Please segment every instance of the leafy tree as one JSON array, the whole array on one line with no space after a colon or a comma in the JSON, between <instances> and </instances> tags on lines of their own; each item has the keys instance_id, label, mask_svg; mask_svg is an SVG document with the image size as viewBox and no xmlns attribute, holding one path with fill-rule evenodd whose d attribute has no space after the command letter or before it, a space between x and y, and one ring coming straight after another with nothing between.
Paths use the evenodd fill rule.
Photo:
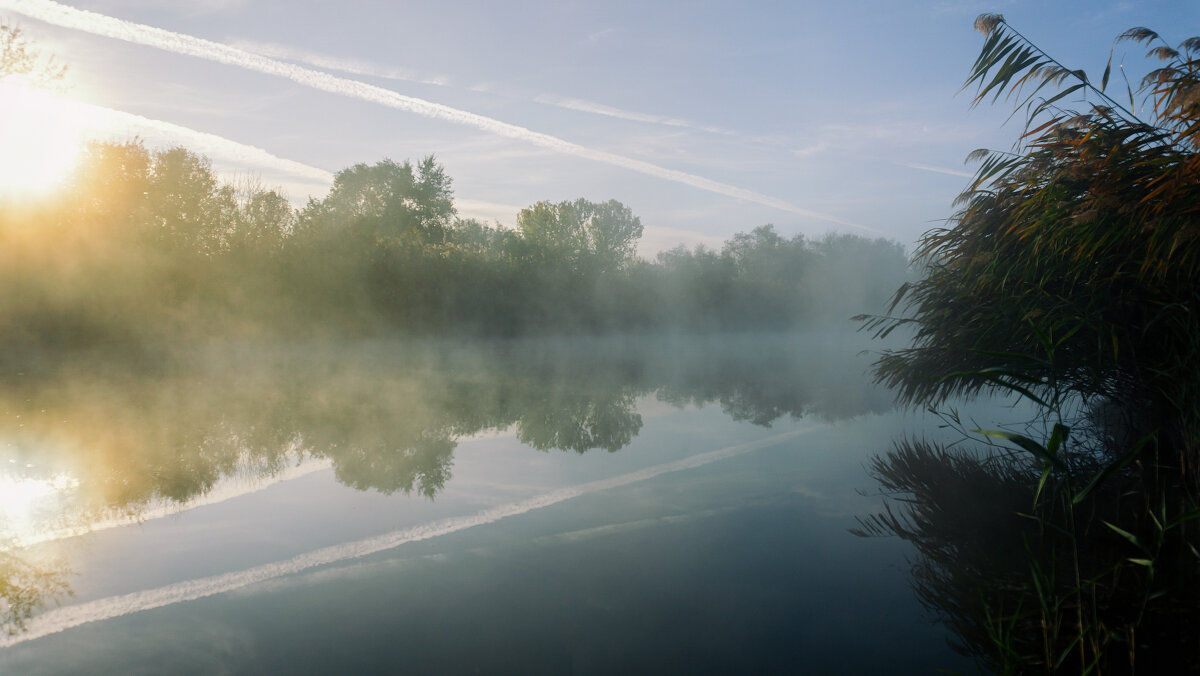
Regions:
<instances>
[{"instance_id":1,"label":"leafy tree","mask_svg":"<svg viewBox=\"0 0 1200 676\"><path fill-rule=\"evenodd\" d=\"M45 88L53 88L58 86L66 72L66 67L55 63L54 58L42 59L23 37L21 29L0 23L0 79L14 76L30 80L32 84Z\"/></svg>"},{"instance_id":2,"label":"leafy tree","mask_svg":"<svg viewBox=\"0 0 1200 676\"><path fill-rule=\"evenodd\" d=\"M233 228L228 234L227 244L230 250L250 254L263 254L276 251L281 247L283 242L295 229L296 213L285 196L278 191L264 189L256 185L246 185L238 194L238 210Z\"/></svg>"},{"instance_id":3,"label":"leafy tree","mask_svg":"<svg viewBox=\"0 0 1200 676\"><path fill-rule=\"evenodd\" d=\"M907 258L902 245L897 242L880 238L871 240L860 236L845 234L830 234L810 243L811 249L809 264L798 282L799 292L804 298L804 306L810 318L846 322L852 314L867 310L878 310L886 307L898 283L907 278Z\"/></svg>"},{"instance_id":4,"label":"leafy tree","mask_svg":"<svg viewBox=\"0 0 1200 676\"><path fill-rule=\"evenodd\" d=\"M452 201L451 180L431 155L414 167L408 161L400 165L389 159L369 166L361 163L337 173L329 194L321 201L311 200L300 216L300 227L320 233L336 232L343 236L348 231L361 235L372 241L398 239L405 242L442 240L455 212Z\"/></svg>"},{"instance_id":5,"label":"leafy tree","mask_svg":"<svg viewBox=\"0 0 1200 676\"><path fill-rule=\"evenodd\" d=\"M681 245L671 250L659 253L656 259L660 278L657 284L661 316L670 324L687 328L707 330L724 328L730 322L718 311L734 305L734 283L736 271L732 257L699 245L691 251Z\"/></svg>"},{"instance_id":6,"label":"leafy tree","mask_svg":"<svg viewBox=\"0 0 1200 676\"><path fill-rule=\"evenodd\" d=\"M92 143L87 145L67 191L78 215L76 227L89 228L124 223L127 227L148 218L146 199L149 192L152 158L143 145L136 142L123 143Z\"/></svg>"},{"instance_id":7,"label":"leafy tree","mask_svg":"<svg viewBox=\"0 0 1200 676\"><path fill-rule=\"evenodd\" d=\"M805 298L802 281L816 257L801 234L788 240L775 232L773 224L756 227L752 232L735 234L723 247L722 254L732 262L736 277L733 283L733 304L737 311L732 320L737 327L760 326L788 326L805 313Z\"/></svg>"},{"instance_id":8,"label":"leafy tree","mask_svg":"<svg viewBox=\"0 0 1200 676\"><path fill-rule=\"evenodd\" d=\"M518 215L517 226L529 248L524 253L534 262L540 264L553 264L561 261L575 271L589 270L602 273L618 270L632 262L643 230L640 221L629 208L614 200L602 203L593 203L581 198L573 202L565 201L556 204L544 201L523 210Z\"/></svg>"},{"instance_id":9,"label":"leafy tree","mask_svg":"<svg viewBox=\"0 0 1200 676\"><path fill-rule=\"evenodd\" d=\"M223 248L226 232L233 224L233 213L236 209L232 190L220 185L208 159L180 147L154 153L150 174L148 198L151 220L152 236L169 248L181 252L211 254Z\"/></svg>"}]
</instances>

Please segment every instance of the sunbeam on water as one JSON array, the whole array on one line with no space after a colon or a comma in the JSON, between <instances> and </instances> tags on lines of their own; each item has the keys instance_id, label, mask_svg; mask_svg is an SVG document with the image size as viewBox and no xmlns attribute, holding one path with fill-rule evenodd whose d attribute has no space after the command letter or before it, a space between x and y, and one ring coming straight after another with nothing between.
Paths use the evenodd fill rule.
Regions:
<instances>
[{"instance_id":1,"label":"sunbeam on water","mask_svg":"<svg viewBox=\"0 0 1200 676\"><path fill-rule=\"evenodd\" d=\"M79 480L63 472L46 478L23 476L18 473L0 473L0 533L19 543L24 543L31 538L36 538L46 516L58 514L80 485Z\"/></svg>"}]
</instances>

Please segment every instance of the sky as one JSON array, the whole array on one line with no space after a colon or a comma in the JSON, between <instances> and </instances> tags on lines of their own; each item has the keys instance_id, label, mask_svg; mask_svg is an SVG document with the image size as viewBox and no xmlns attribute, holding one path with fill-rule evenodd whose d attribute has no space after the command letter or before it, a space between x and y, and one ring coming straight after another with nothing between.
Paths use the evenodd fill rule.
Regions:
<instances>
[{"instance_id":1,"label":"sky","mask_svg":"<svg viewBox=\"0 0 1200 676\"><path fill-rule=\"evenodd\" d=\"M208 156L221 176L282 188L296 205L325 194L335 173L354 164L435 156L452 179L459 215L512 226L520 209L541 200L618 200L631 208L645 226L640 252L646 257L681 244L715 246L736 233L769 223L785 236L841 232L894 239L910 247L924 231L943 225L974 168L963 161L974 148L1010 149L1023 125L1005 102L971 108L972 92L960 90L984 37L971 27L978 13L996 12L1062 63L1100 75L1118 34L1135 25L1155 29L1173 46L1200 33L1200 1L969 0L808 2L657 0L650 2L494 1L316 2L309 0L72 0L0 0L0 23L18 27L34 48L67 66L65 101L89 120L89 137L115 139L138 137L151 147L185 146ZM1135 86L1148 65L1141 45L1123 43L1114 50L1114 64L1124 64Z\"/></svg>"}]
</instances>

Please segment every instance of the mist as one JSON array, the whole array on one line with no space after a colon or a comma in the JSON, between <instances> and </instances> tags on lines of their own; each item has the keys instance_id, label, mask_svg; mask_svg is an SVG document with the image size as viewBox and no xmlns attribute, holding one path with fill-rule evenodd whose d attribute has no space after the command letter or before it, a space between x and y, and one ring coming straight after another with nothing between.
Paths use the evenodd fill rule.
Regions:
<instances>
[{"instance_id":1,"label":"mist","mask_svg":"<svg viewBox=\"0 0 1200 676\"><path fill-rule=\"evenodd\" d=\"M905 277L907 261L899 243L842 234L809 240L801 235L785 237L766 224L735 236L718 249L678 247L647 261L635 255L643 227L639 218L617 200L540 202L521 211L512 225L457 219L450 178L432 156L418 162L359 164L338 173L327 196L295 209L281 192L247 181L232 185L218 179L206 158L181 148L153 152L136 143L90 145L65 190L51 201L6 203L0 223L5 294L0 302L0 335L8 368L29 371L33 361L54 362L56 351L105 346L152 352L205 341L424 336L493 338L539 336L773 331L848 326L851 315L880 311Z\"/></svg>"}]
</instances>

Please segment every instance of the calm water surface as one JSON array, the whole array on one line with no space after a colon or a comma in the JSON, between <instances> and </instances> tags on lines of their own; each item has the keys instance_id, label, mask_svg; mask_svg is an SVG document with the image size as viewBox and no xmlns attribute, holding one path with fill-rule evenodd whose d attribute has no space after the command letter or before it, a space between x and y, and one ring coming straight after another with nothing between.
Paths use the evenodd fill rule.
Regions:
<instances>
[{"instance_id":1,"label":"calm water surface","mask_svg":"<svg viewBox=\"0 0 1200 676\"><path fill-rule=\"evenodd\" d=\"M854 537L847 531L881 504L863 464L898 436L930 426L930 420L892 410L889 394L870 386L859 337L823 334L723 339L601 339L454 345L379 343L271 346L225 345L134 358L96 355L70 363L39 362L27 372L8 374L0 405L0 498L9 635L0 648L0 674L489 673L934 673L938 667L974 672L914 597L907 578L909 546L895 539ZM21 609L44 600L27 620Z\"/></svg>"}]
</instances>

